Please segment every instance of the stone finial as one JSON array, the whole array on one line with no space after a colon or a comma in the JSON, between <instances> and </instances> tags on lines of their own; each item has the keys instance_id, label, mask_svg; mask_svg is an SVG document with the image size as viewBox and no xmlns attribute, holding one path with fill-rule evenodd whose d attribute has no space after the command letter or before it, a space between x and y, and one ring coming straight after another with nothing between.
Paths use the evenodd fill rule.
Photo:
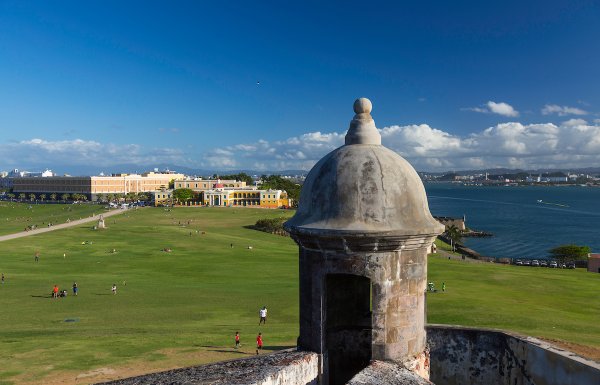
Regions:
<instances>
[{"instance_id":1,"label":"stone finial","mask_svg":"<svg viewBox=\"0 0 600 385\"><path fill-rule=\"evenodd\" d=\"M353 109L356 114L350 124L350 126L345 138L345 145L362 144L381 145L381 137L370 114L372 108L372 104L370 100L366 98L359 98L354 103Z\"/></svg>"}]
</instances>

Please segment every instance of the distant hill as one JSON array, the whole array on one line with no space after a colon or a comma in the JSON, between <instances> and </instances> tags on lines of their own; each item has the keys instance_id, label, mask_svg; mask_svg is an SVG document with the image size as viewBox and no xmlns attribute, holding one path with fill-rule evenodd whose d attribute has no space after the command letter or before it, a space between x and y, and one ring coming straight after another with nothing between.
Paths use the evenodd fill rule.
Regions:
<instances>
[{"instance_id":1,"label":"distant hill","mask_svg":"<svg viewBox=\"0 0 600 385\"><path fill-rule=\"evenodd\" d=\"M142 166L134 164L119 164L108 167L94 166L81 165L83 166L65 165L53 165L48 167L58 175L68 174L74 176L98 175L101 173L108 175L115 173L142 173L148 171L152 171L156 168L161 171L168 170L174 171L188 175L204 176L237 174L243 172L251 176L272 175L305 175L309 171L301 170L280 170L282 171L268 170L238 169L228 170L193 168L184 166L168 164L161 164ZM32 168L22 167L19 169L30 171L44 171L40 168Z\"/></svg>"},{"instance_id":2,"label":"distant hill","mask_svg":"<svg viewBox=\"0 0 600 385\"><path fill-rule=\"evenodd\" d=\"M140 173L153 170L157 168L162 171L167 169L189 175L206 176L245 173L251 176L272 175L307 175L309 170L288 169L286 170L259 170L242 168L225 170L221 169L212 169L208 168L204 169L171 164L151 164L142 166L135 164L119 164L108 167L94 166L83 165L81 166L73 165L47 165L50 169L59 175L67 174L75 176L92 175L99 175L102 171L106 176L115 173ZM498 175L531 174L535 175L540 174L545 174L557 172L567 172L579 174L590 174L595 175L600 174L600 167L586 167L582 168L574 168L562 169L558 168L526 169L493 168L483 169L432 171L419 171L420 174L437 175L435 176L448 175L468 175L489 173L491 175ZM19 169L30 171L43 171L44 167L31 168L23 167L19 167Z\"/></svg>"}]
</instances>

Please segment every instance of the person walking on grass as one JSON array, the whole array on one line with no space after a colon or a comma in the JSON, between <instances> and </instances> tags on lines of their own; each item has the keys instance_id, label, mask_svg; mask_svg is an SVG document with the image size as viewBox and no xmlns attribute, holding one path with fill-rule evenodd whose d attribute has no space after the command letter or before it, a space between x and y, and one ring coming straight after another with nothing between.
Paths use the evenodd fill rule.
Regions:
<instances>
[{"instance_id":1,"label":"person walking on grass","mask_svg":"<svg viewBox=\"0 0 600 385\"><path fill-rule=\"evenodd\" d=\"M74 282L72 288L74 296L77 296L78 294L78 286L76 282Z\"/></svg>"},{"instance_id":2,"label":"person walking on grass","mask_svg":"<svg viewBox=\"0 0 600 385\"><path fill-rule=\"evenodd\" d=\"M257 341L257 344L256 355L258 355L260 350L261 352L262 350L263 344L262 335L259 331L256 341Z\"/></svg>"},{"instance_id":3,"label":"person walking on grass","mask_svg":"<svg viewBox=\"0 0 600 385\"><path fill-rule=\"evenodd\" d=\"M259 327L262 323L266 324L267 313L267 309L266 306L263 306L263 308L259 310L259 318L260 316L259 323Z\"/></svg>"},{"instance_id":4,"label":"person walking on grass","mask_svg":"<svg viewBox=\"0 0 600 385\"><path fill-rule=\"evenodd\" d=\"M117 294L117 288L116 284L113 284L112 286L112 290L111 288L113 295L115 295Z\"/></svg>"},{"instance_id":5,"label":"person walking on grass","mask_svg":"<svg viewBox=\"0 0 600 385\"><path fill-rule=\"evenodd\" d=\"M57 285L54 285L53 289L52 290L52 298L57 298L58 296L59 289Z\"/></svg>"},{"instance_id":6,"label":"person walking on grass","mask_svg":"<svg viewBox=\"0 0 600 385\"><path fill-rule=\"evenodd\" d=\"M240 338L239 331L236 331L235 336L235 349L238 349L240 346Z\"/></svg>"},{"instance_id":7,"label":"person walking on grass","mask_svg":"<svg viewBox=\"0 0 600 385\"><path fill-rule=\"evenodd\" d=\"M445 292L446 288L445 282L442 282L442 292Z\"/></svg>"},{"instance_id":8,"label":"person walking on grass","mask_svg":"<svg viewBox=\"0 0 600 385\"><path fill-rule=\"evenodd\" d=\"M5 277L4 273L2 273L1 278L1 282L3 285L5 281Z\"/></svg>"}]
</instances>

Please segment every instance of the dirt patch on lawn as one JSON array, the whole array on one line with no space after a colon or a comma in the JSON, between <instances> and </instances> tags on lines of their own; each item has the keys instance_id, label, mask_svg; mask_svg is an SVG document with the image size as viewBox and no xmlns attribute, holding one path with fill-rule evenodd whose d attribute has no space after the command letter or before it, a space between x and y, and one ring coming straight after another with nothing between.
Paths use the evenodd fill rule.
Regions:
<instances>
[{"instance_id":1,"label":"dirt patch on lawn","mask_svg":"<svg viewBox=\"0 0 600 385\"><path fill-rule=\"evenodd\" d=\"M57 372L37 378L33 378L32 374L20 375L9 379L16 385L26 384L37 385L84 385L137 376L150 373L210 363L225 360L244 357L253 354L254 350L250 348L244 348L237 350L232 348L203 346L201 347L173 349L165 349L153 352L141 358L128 361L120 365L114 365L82 371L67 371Z\"/></svg>"},{"instance_id":2,"label":"dirt patch on lawn","mask_svg":"<svg viewBox=\"0 0 600 385\"><path fill-rule=\"evenodd\" d=\"M546 338L540 338L540 339L548 342L560 348L570 351L579 355L583 357L600 363L600 347L592 347L564 341Z\"/></svg>"}]
</instances>

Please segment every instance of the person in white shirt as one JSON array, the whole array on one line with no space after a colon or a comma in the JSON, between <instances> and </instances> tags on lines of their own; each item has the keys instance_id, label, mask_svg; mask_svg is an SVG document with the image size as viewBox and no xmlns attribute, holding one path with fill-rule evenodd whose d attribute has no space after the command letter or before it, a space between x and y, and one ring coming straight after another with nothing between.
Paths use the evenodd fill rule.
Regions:
<instances>
[{"instance_id":1,"label":"person in white shirt","mask_svg":"<svg viewBox=\"0 0 600 385\"><path fill-rule=\"evenodd\" d=\"M260 327L261 323L262 323L266 324L267 310L266 306L263 306L263 308L259 310L259 317L260 315L259 325Z\"/></svg>"}]
</instances>

